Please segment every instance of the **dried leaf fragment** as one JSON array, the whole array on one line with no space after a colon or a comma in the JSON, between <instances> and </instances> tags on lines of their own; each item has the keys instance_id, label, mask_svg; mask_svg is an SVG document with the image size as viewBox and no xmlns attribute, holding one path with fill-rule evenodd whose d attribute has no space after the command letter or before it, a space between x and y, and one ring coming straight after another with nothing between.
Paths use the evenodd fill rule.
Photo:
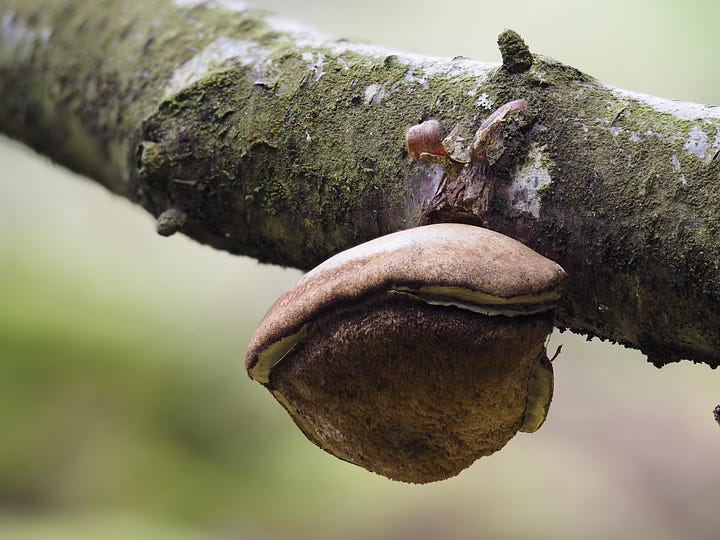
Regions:
<instances>
[{"instance_id":1,"label":"dried leaf fragment","mask_svg":"<svg viewBox=\"0 0 720 540\"><path fill-rule=\"evenodd\" d=\"M414 158L421 162L436 163L441 165L449 177L456 178L459 174L466 162L457 159L449 154L443 142L441 131L441 125L438 120L432 119L410 127L407 131L406 136L406 142L408 153Z\"/></svg>"},{"instance_id":2,"label":"dried leaf fragment","mask_svg":"<svg viewBox=\"0 0 720 540\"><path fill-rule=\"evenodd\" d=\"M406 143L408 152L415 160L425 161L423 155L450 157L442 143L441 128L441 124L437 119L433 119L411 126L406 133Z\"/></svg>"},{"instance_id":3,"label":"dried leaf fragment","mask_svg":"<svg viewBox=\"0 0 720 540\"><path fill-rule=\"evenodd\" d=\"M498 128L504 122L505 118L509 113L527 108L527 103L525 99L518 99L506 103L500 107L487 118L482 123L476 134L470 149L470 155L471 161L480 162L487 162L487 152L492 144Z\"/></svg>"}]
</instances>

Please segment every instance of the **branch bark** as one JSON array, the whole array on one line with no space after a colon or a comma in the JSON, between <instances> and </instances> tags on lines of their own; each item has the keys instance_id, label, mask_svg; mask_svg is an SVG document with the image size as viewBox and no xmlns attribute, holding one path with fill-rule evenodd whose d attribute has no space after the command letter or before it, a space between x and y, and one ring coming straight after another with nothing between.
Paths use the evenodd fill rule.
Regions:
<instances>
[{"instance_id":1,"label":"branch bark","mask_svg":"<svg viewBox=\"0 0 720 540\"><path fill-rule=\"evenodd\" d=\"M496 143L492 180L483 186L487 203L473 208L472 220L520 240L561 264L570 276L558 326L641 349L657 366L684 358L717 367L720 354L720 108L659 99L610 87L568 66L537 55L530 56L517 36L502 34L503 66L462 59L435 59L325 38L271 15L233 2L189 0L133 2L76 0L5 0L0 8L0 130L137 203L159 218L158 229L163 235L179 231L203 243L268 262L307 268L336 252L373 237L418 224L445 174L439 165L412 160L403 144L407 127L430 118L469 136L500 103L525 98L529 109L513 116Z\"/></svg>"}]
</instances>

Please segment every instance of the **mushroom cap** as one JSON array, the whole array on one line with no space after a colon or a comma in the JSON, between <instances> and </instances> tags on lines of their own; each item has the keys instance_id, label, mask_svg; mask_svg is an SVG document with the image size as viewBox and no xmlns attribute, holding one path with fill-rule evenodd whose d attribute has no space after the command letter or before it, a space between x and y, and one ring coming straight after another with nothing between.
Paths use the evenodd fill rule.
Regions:
<instances>
[{"instance_id":1,"label":"mushroom cap","mask_svg":"<svg viewBox=\"0 0 720 540\"><path fill-rule=\"evenodd\" d=\"M392 293L412 295L430 304L450 305L485 314L522 315L550 310L561 297L561 284L566 275L560 266L517 241L494 231L465 224L441 223L404 230L374 239L333 256L309 272L281 295L268 311L251 340L246 355L246 366L251 377L266 385L273 365L291 350L308 324L315 321L328 312L353 306L372 298Z\"/></svg>"},{"instance_id":2,"label":"mushroom cap","mask_svg":"<svg viewBox=\"0 0 720 540\"><path fill-rule=\"evenodd\" d=\"M477 459L501 449L518 431L533 432L543 423L552 395L552 368L545 354L544 342L552 329L552 308L560 297L564 271L556 264L509 237L478 227L458 224L437 224L398 232L349 249L327 260L285 291L265 315L248 348L246 363L250 376L266 386L311 441L336 456L393 479L422 483L452 477Z\"/></svg>"}]
</instances>

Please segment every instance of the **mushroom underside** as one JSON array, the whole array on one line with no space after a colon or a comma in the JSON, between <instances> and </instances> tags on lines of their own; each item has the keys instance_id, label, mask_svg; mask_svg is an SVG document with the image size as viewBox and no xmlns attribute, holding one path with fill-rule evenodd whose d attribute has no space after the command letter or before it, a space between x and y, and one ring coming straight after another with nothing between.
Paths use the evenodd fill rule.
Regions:
<instances>
[{"instance_id":1,"label":"mushroom underside","mask_svg":"<svg viewBox=\"0 0 720 540\"><path fill-rule=\"evenodd\" d=\"M522 426L528 404L529 386L539 363L545 359L544 342L553 327L549 312L521 317L487 316L454 307L429 305L421 301L384 300L377 305L324 317L312 323L289 353L273 366L267 386L311 441L336 456L390 478L413 483L425 483L452 477L477 460L502 448Z\"/></svg>"}]
</instances>

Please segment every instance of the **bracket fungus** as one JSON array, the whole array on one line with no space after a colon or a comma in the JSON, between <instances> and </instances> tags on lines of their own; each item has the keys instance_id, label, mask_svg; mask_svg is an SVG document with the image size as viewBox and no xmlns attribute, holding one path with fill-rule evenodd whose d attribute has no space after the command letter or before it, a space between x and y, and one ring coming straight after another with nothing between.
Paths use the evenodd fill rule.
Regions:
<instances>
[{"instance_id":1,"label":"bracket fungus","mask_svg":"<svg viewBox=\"0 0 720 540\"><path fill-rule=\"evenodd\" d=\"M470 225L443 223L414 228L383 236L341 252L313 269L282 294L265 315L248 348L245 364L250 376L268 388L310 440L333 455L390 478L413 483L425 483L452 477L477 460L500 449L519 431L535 431L543 423L552 395L553 377L544 344L553 327L552 309L561 298L561 287L565 274L561 267L517 241L496 232Z\"/></svg>"}]
</instances>

